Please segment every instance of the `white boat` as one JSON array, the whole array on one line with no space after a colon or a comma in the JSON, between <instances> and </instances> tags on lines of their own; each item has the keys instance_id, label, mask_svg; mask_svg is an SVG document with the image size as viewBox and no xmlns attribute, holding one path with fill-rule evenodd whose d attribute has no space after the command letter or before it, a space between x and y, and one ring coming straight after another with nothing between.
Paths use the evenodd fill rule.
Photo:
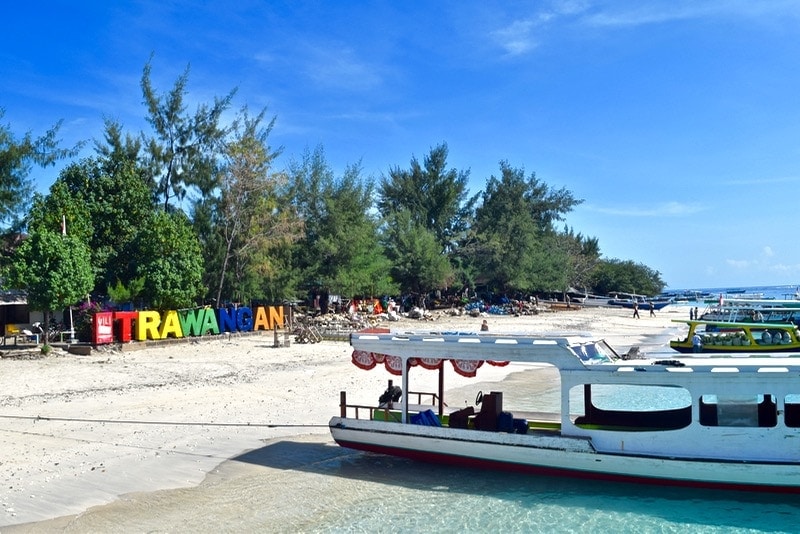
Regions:
<instances>
[{"instance_id":1,"label":"white boat","mask_svg":"<svg viewBox=\"0 0 800 534\"><path fill-rule=\"evenodd\" d=\"M334 440L342 446L427 461L522 472L670 485L800 493L800 363L800 358L789 355L774 355L676 358L667 360L623 359L603 341L583 335L534 336L480 333L368 332L352 334L353 362L366 369L381 364L402 377L402 386L394 397L399 404L377 407L349 405L344 391L340 398L340 413L328 423ZM486 394L475 415L449 411L442 398L443 380L439 379L439 392L430 394L431 406L408 404L423 397L418 393L409 396L409 368L418 365L443 372L445 364L468 376L485 363L511 362L552 365L560 376L560 414L524 413L503 405L502 391Z\"/></svg>"}]
</instances>

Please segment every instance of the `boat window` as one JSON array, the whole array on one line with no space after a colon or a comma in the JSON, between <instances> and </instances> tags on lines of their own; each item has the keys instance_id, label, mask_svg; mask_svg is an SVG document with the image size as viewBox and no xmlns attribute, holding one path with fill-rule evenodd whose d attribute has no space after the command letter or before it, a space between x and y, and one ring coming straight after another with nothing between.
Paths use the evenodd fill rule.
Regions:
<instances>
[{"instance_id":1,"label":"boat window","mask_svg":"<svg viewBox=\"0 0 800 534\"><path fill-rule=\"evenodd\" d=\"M700 424L706 426L737 427L773 427L777 425L777 405L775 397L769 394L764 394L744 396L727 396L708 394L701 396L699 401L700 415Z\"/></svg>"},{"instance_id":2,"label":"boat window","mask_svg":"<svg viewBox=\"0 0 800 534\"><path fill-rule=\"evenodd\" d=\"M797 428L800 427L800 394L791 394L784 397L785 407L785 416L784 420L787 427Z\"/></svg>"},{"instance_id":3,"label":"boat window","mask_svg":"<svg viewBox=\"0 0 800 534\"><path fill-rule=\"evenodd\" d=\"M574 351L583 362L590 363L608 363L614 361L616 358L616 354L609 347L602 343L588 343L573 347Z\"/></svg>"},{"instance_id":4,"label":"boat window","mask_svg":"<svg viewBox=\"0 0 800 534\"><path fill-rule=\"evenodd\" d=\"M570 413L576 425L582 427L613 431L640 431L673 430L691 425L691 395L685 388L668 385L591 384L573 387L570 391Z\"/></svg>"}]
</instances>

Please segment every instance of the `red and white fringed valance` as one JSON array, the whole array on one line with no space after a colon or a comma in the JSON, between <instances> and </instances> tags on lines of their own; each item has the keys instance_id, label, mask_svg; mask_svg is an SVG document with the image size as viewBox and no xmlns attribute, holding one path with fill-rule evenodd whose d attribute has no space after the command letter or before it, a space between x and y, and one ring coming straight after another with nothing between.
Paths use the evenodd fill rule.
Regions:
<instances>
[{"instance_id":1,"label":"red and white fringed valance","mask_svg":"<svg viewBox=\"0 0 800 534\"><path fill-rule=\"evenodd\" d=\"M383 363L388 372L398 376L402 375L402 359L399 357L363 351L354 350L352 354L352 360L355 365L364 370L371 370L379 364ZM466 377L472 377L476 376L477 369L483 365L484 361L478 360L450 360L455 371L459 374ZM412 366L420 366L426 369L434 370L442 368L443 360L438 358L410 358L408 363ZM503 366L508 365L509 361L501 362L486 360L490 365L497 366Z\"/></svg>"}]
</instances>

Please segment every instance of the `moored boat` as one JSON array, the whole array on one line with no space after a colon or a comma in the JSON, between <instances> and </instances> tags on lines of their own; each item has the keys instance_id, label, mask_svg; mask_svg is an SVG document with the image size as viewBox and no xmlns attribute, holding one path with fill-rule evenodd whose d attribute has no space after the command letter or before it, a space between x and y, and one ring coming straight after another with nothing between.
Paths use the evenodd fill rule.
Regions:
<instances>
[{"instance_id":1,"label":"moored boat","mask_svg":"<svg viewBox=\"0 0 800 534\"><path fill-rule=\"evenodd\" d=\"M689 328L686 337L670 341L670 348L683 353L727 353L740 354L786 352L793 352L800 353L800 337L798 333L798 327L793 323L739 322L712 321L702 320L672 320L674 322L687 324ZM694 339L696 333L699 337L699 346Z\"/></svg>"},{"instance_id":2,"label":"moored boat","mask_svg":"<svg viewBox=\"0 0 800 534\"><path fill-rule=\"evenodd\" d=\"M328 423L335 442L359 450L469 467L495 468L523 472L671 485L800 493L800 385L795 378L800 370L800 359L790 356L775 357L681 358L662 360L625 360L602 340L579 335L527 335L415 332L411 333L367 332L352 334L353 362L365 369L381 364L401 378L403 387L391 390L382 407L348 404L346 392L340 394L340 413ZM443 378L438 393L430 393L431 405L412 405L409 389L409 369L420 366L443 373L446 365L463 374L474 375L485 362L499 364L507 362L552 366L560 379L557 414L526 413L504 405L502 390L479 396L480 405L456 411L447 408L443 398Z\"/></svg>"}]
</instances>

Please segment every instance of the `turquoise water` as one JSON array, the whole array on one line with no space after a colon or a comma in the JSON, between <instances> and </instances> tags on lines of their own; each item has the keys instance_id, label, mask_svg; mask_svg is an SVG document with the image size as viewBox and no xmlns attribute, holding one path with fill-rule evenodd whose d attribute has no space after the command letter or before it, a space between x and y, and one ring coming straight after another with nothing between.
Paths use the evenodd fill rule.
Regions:
<instances>
[{"instance_id":1,"label":"turquoise water","mask_svg":"<svg viewBox=\"0 0 800 534\"><path fill-rule=\"evenodd\" d=\"M575 533L797 532L800 528L800 497L672 488L462 469L343 449L318 436L311 438L291 438L273 442L223 464L197 488L129 495L110 505L93 508L66 523L32 526L23 532L235 532L372 533Z\"/></svg>"},{"instance_id":2,"label":"turquoise water","mask_svg":"<svg viewBox=\"0 0 800 534\"><path fill-rule=\"evenodd\" d=\"M330 479L325 484L328 491L342 491L342 506L327 506L294 525L307 532L696 532L797 532L800 527L800 498L776 495L668 488L561 478L540 477L490 471L470 471L314 444L295 444L283 442L262 449L256 462L264 465L304 458L291 469Z\"/></svg>"}]
</instances>

